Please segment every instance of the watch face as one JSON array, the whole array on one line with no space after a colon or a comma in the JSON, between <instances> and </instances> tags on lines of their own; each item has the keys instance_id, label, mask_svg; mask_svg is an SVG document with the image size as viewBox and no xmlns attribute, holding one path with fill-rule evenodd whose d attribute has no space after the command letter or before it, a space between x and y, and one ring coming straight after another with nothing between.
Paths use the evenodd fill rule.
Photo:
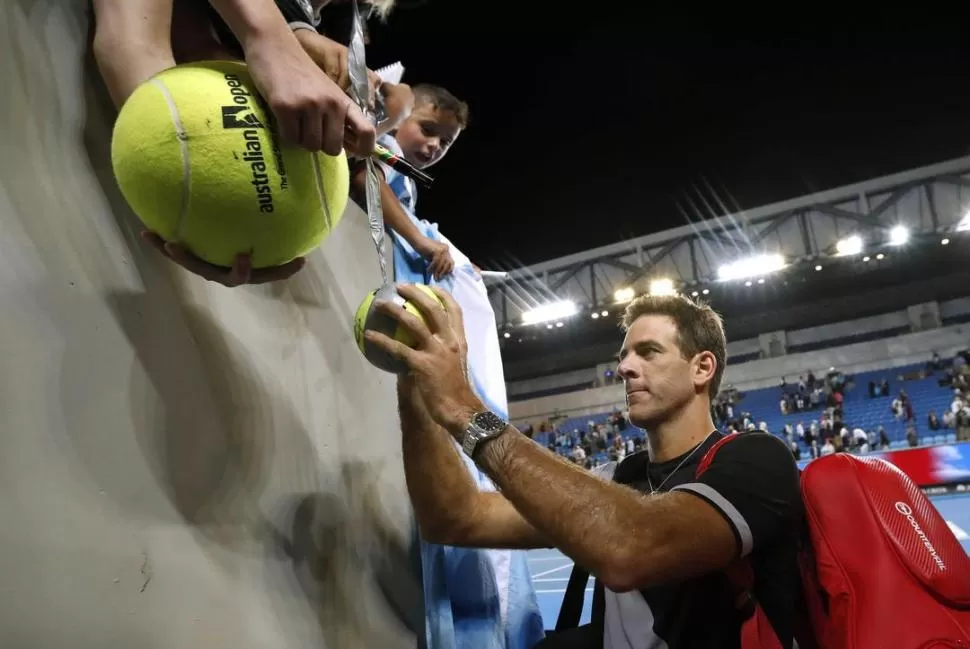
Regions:
<instances>
[{"instance_id":1,"label":"watch face","mask_svg":"<svg viewBox=\"0 0 970 649\"><path fill-rule=\"evenodd\" d=\"M500 432L507 427L507 423L492 412L482 412L475 415L473 419L474 425L489 433L496 432Z\"/></svg>"}]
</instances>

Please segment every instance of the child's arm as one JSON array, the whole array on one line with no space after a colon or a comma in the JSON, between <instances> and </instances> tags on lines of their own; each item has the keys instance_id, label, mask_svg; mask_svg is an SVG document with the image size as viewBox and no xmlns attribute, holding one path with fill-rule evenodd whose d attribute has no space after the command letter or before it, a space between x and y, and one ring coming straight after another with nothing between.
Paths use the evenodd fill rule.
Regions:
<instances>
[{"instance_id":1,"label":"child's arm","mask_svg":"<svg viewBox=\"0 0 970 649\"><path fill-rule=\"evenodd\" d=\"M383 178L380 178L381 198L383 215L386 225L401 236L423 257L429 260L429 269L435 279L440 279L453 271L454 263L447 245L433 240L425 236L410 219L391 188ZM366 167L359 165L353 173L353 187L360 195L364 195L366 184Z\"/></svg>"}]
</instances>

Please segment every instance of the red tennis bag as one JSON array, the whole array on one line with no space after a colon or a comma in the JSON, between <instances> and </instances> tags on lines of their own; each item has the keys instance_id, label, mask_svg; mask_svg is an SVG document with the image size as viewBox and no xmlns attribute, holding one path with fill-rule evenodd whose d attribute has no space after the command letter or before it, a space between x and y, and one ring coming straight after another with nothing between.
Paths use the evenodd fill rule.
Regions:
<instances>
[{"instance_id":1,"label":"red tennis bag","mask_svg":"<svg viewBox=\"0 0 970 649\"><path fill-rule=\"evenodd\" d=\"M799 649L970 649L970 559L938 511L910 478L891 463L877 458L862 458L839 453L812 461L801 474L801 489L806 515L808 540L799 552L804 597L795 628ZM737 594L737 607L746 616L742 631L742 649L779 649L780 644L752 593L752 572L744 559L727 571ZM718 447L732 438L728 436L708 451L697 472L705 470Z\"/></svg>"}]
</instances>

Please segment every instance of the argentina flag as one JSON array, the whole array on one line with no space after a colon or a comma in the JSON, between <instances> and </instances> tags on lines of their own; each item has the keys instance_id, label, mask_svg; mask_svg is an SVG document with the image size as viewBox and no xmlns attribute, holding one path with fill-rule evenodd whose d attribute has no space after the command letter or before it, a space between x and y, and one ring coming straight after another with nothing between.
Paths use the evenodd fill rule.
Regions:
<instances>
[{"instance_id":1,"label":"argentina flag","mask_svg":"<svg viewBox=\"0 0 970 649\"><path fill-rule=\"evenodd\" d=\"M529 649L543 637L544 629L524 551L460 548L429 543L419 540L427 624L427 645L429 649ZM438 231L436 225L417 219L413 214L416 196L413 184L392 169L385 168L387 181L418 228L425 236L448 245L455 264L454 272L439 282L430 277L425 260L406 240L392 231L395 282L439 286L450 293L462 308L468 348L468 362L470 378L478 395L490 410L508 420L508 404L496 322L483 281L466 256ZM464 453L460 452L467 469L483 491L495 491L495 485ZM398 147L390 138L382 138L382 144L393 150Z\"/></svg>"}]
</instances>

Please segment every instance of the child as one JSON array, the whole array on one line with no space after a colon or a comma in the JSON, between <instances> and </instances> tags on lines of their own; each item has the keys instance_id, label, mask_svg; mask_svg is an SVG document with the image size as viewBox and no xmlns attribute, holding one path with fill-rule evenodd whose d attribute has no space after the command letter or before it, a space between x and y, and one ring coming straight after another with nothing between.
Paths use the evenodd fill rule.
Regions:
<instances>
[{"instance_id":1,"label":"child","mask_svg":"<svg viewBox=\"0 0 970 649\"><path fill-rule=\"evenodd\" d=\"M428 647L474 647L478 649L529 649L545 635L525 552L452 547L421 542ZM495 317L478 268L430 223L415 216L417 197L415 182L383 164L381 195L384 219L394 241L394 277L396 282L438 284L452 295L462 308L468 344L468 372L478 394L491 410L507 417L507 401ZM468 123L468 106L442 87L422 84L413 87L414 106L409 116L392 134L379 139L382 145L418 168L425 169L437 163L446 155ZM495 491L492 482L462 453L467 469L482 491ZM365 179L363 168L354 173L355 188L362 193Z\"/></svg>"},{"instance_id":2,"label":"child","mask_svg":"<svg viewBox=\"0 0 970 649\"><path fill-rule=\"evenodd\" d=\"M437 232L436 226L415 217L417 191L414 181L386 165L381 165L385 177L380 187L384 219L394 238L395 250L395 270L405 267L425 272L438 281L452 273L455 263L449 242ZM381 145L420 169L427 168L442 160L468 123L468 106L446 90L437 86L423 84L412 88L414 103L409 117L392 133L378 138ZM354 183L359 193L364 191L364 170L361 166L355 173Z\"/></svg>"}]
</instances>

